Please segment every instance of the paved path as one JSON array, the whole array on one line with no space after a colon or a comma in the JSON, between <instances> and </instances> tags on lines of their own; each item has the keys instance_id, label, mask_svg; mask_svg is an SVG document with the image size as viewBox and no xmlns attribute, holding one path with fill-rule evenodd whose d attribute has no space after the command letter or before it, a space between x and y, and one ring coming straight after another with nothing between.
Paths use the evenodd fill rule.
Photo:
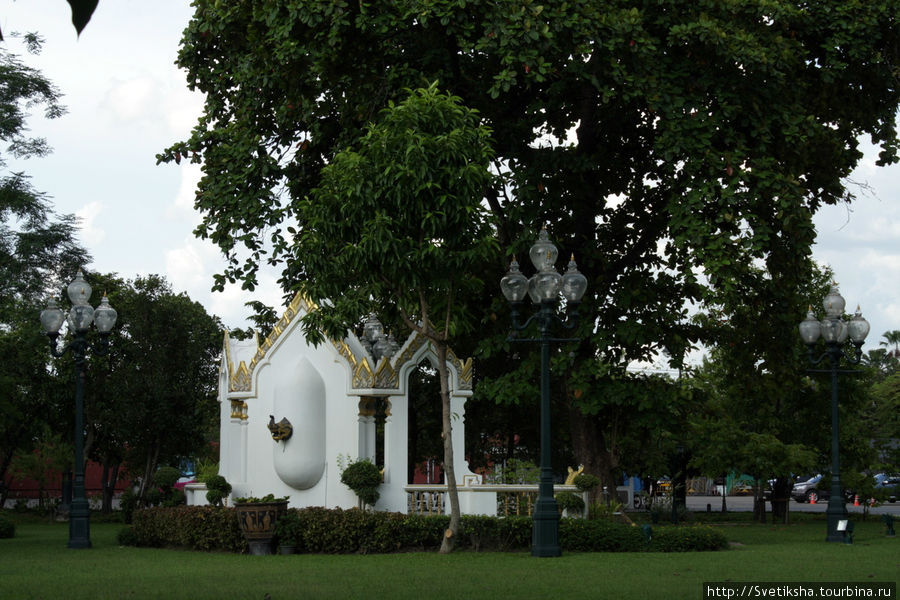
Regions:
<instances>
[{"instance_id":1,"label":"paved path","mask_svg":"<svg viewBox=\"0 0 900 600\"><path fill-rule=\"evenodd\" d=\"M722 500L721 496L687 496L687 508L693 512L705 512L708 504L713 512L721 511ZM752 496L727 496L726 501L727 511L741 512L752 511ZM791 499L789 511L794 512L826 512L827 502L811 505L807 503L799 503ZM870 509L870 514L877 515L888 513L900 517L900 502L886 503ZM855 507L850 502L846 507L850 513L863 513L864 506ZM767 505L767 510L771 510L771 505Z\"/></svg>"}]
</instances>

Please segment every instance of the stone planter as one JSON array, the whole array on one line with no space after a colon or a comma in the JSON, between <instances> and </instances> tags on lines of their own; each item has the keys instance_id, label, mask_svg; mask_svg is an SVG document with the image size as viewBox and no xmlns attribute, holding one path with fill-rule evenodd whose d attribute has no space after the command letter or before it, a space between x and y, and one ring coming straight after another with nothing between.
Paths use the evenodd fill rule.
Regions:
<instances>
[{"instance_id":1,"label":"stone planter","mask_svg":"<svg viewBox=\"0 0 900 600\"><path fill-rule=\"evenodd\" d=\"M248 543L251 555L265 555L272 554L272 544L275 533L275 525L279 517L287 512L287 500L272 502L248 502L235 504L241 530Z\"/></svg>"}]
</instances>

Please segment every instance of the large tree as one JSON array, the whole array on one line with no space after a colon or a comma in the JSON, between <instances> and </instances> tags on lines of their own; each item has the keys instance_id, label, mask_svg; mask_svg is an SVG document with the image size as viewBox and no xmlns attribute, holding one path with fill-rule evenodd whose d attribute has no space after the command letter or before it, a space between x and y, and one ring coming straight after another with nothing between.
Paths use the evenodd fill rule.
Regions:
<instances>
[{"instance_id":1,"label":"large tree","mask_svg":"<svg viewBox=\"0 0 900 600\"><path fill-rule=\"evenodd\" d=\"M45 139L29 136L27 123L32 109L41 108L45 118L57 118L64 113L59 91L38 71L27 65L3 44L0 48L0 140L5 146L0 153L0 356L5 357L0 363L0 481L4 478L11 459L16 450L30 452L45 427L59 429L59 416L71 410L70 397L47 369L49 358L47 340L38 327L37 314L49 293L62 288L79 266L89 261L90 257L77 241L77 222L72 215L56 216L48 198L32 186L26 173L9 171L6 158L37 158L51 151ZM22 39L29 53L40 52L41 41L37 36L29 35Z\"/></svg>"},{"instance_id":2,"label":"large tree","mask_svg":"<svg viewBox=\"0 0 900 600\"><path fill-rule=\"evenodd\" d=\"M284 288L312 275L291 262L297 238L285 227L294 223L309 191L322 185L323 168L342 150L355 145L380 110L423 82L435 81L480 113L493 134L499 183L484 195L496 220L499 245L520 254L532 241L525 235L545 223L566 254L573 250L590 282L581 344L571 361L568 350L556 360L568 373L557 390L572 407L575 451L589 471L608 471L613 464L611 423L625 366L666 350L674 366L680 366L686 348L704 334L688 320L685 302L728 304L719 299L763 284L748 270L761 267L769 278L790 286L808 276L813 214L820 206L852 200L843 182L861 158L858 139L866 133L881 150L880 163L896 163L900 1L826 0L814 3L782 0L577 0L551 3L523 0L496 3L435 0L392 2L251 1L228 3L198 0L177 61L187 71L189 85L207 95L204 113L190 136L159 155L162 161L194 160L204 168L195 203L204 218L196 233L217 243L230 261L216 282L239 281L252 290L261 261L287 265ZM487 312L482 336L505 328ZM500 252L485 268L503 272L506 260ZM479 306L489 306L497 291L488 285Z\"/></svg>"},{"instance_id":3,"label":"large tree","mask_svg":"<svg viewBox=\"0 0 900 600\"><path fill-rule=\"evenodd\" d=\"M180 459L203 454L215 438L217 425L216 376L221 345L221 328L218 320L184 293L176 294L164 278L154 275L123 281L117 277L87 274L95 289L107 289L110 303L118 312L117 324L112 337L112 350L107 357L93 359L89 370L92 381L86 392L86 411L88 427L87 454L115 471L119 462L124 462L133 476L140 479L142 491L159 465L176 465Z\"/></svg>"}]
</instances>

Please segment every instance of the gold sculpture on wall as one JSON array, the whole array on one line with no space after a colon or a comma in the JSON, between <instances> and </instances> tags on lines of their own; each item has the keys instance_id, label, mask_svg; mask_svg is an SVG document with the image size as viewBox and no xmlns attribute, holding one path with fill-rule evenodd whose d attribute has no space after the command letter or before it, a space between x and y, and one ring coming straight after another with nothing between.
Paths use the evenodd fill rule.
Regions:
<instances>
[{"instance_id":1,"label":"gold sculpture on wall","mask_svg":"<svg viewBox=\"0 0 900 600\"><path fill-rule=\"evenodd\" d=\"M293 428L290 422L287 418L282 418L277 424L275 421L273 415L270 415L270 420L268 424L268 429L270 430L272 437L276 441L285 441L291 437L293 432Z\"/></svg>"}]
</instances>

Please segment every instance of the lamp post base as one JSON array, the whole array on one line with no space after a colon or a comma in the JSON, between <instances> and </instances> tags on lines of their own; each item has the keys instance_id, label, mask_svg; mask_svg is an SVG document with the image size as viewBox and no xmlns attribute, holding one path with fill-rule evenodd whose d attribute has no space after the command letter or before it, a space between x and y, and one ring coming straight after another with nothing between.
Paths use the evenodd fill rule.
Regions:
<instances>
[{"instance_id":1,"label":"lamp post base","mask_svg":"<svg viewBox=\"0 0 900 600\"><path fill-rule=\"evenodd\" d=\"M533 522L532 557L561 557L561 549L559 543L559 521L560 517L557 503L552 496L549 498L539 497L534 509Z\"/></svg>"},{"instance_id":2,"label":"lamp post base","mask_svg":"<svg viewBox=\"0 0 900 600\"><path fill-rule=\"evenodd\" d=\"M838 530L839 521L848 519L848 512L844 501L840 496L832 494L826 511L827 529L826 542L845 542L845 537L844 532Z\"/></svg>"},{"instance_id":3,"label":"lamp post base","mask_svg":"<svg viewBox=\"0 0 900 600\"><path fill-rule=\"evenodd\" d=\"M69 535L68 548L73 549L86 549L91 548L90 531L90 511L88 501L84 498L77 498L73 500L69 516Z\"/></svg>"}]
</instances>

